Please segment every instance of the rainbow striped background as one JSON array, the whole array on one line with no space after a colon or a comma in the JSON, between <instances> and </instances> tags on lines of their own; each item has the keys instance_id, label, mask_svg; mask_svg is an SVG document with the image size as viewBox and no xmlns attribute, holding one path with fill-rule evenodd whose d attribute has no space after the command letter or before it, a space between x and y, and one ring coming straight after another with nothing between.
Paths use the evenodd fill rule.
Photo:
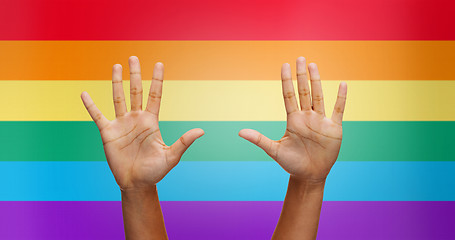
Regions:
<instances>
[{"instance_id":1,"label":"rainbow striped background","mask_svg":"<svg viewBox=\"0 0 455 240\"><path fill-rule=\"evenodd\" d=\"M273 139L281 138L285 128L285 114L280 87L280 67L283 62L290 62L295 75L295 59L301 55L318 64L322 77L327 110L334 106L338 81L347 81L349 90L344 123L344 138L339 158L328 178L317 239L455 239L455 33L455 2L448 0L243 1L185 0L162 1L80 0L2 0L0 11L0 181L2 185L0 196L0 239L123 239L120 193L106 162L99 133L83 107L78 95L86 89L109 120L114 118L110 82L112 65L119 62L126 68L129 55L138 55L142 65L143 79L151 80L153 63L161 60L165 66L165 79L160 124L165 142L170 144L189 128L200 127L207 133L185 153L182 162L165 177L158 187L167 228L170 239L269 239L278 220L287 185L288 175L261 150L237 136L238 129L255 128ZM150 80L142 84L147 90ZM129 79L125 70L123 79Z\"/></svg>"}]
</instances>

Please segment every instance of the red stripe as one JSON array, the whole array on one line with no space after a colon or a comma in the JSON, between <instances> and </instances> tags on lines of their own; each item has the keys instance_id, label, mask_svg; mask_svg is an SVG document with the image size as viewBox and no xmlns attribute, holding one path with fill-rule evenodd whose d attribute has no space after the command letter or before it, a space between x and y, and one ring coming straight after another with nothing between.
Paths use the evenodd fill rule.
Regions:
<instances>
[{"instance_id":1,"label":"red stripe","mask_svg":"<svg viewBox=\"0 0 455 240\"><path fill-rule=\"evenodd\" d=\"M207 0L185 0L163 1L139 0L132 1L114 0L105 1L94 0L3 0L0 10L0 40L455 40L455 1L447 0L343 0L307 1L303 0L285 1L256 1L234 0L227 1Z\"/></svg>"}]
</instances>

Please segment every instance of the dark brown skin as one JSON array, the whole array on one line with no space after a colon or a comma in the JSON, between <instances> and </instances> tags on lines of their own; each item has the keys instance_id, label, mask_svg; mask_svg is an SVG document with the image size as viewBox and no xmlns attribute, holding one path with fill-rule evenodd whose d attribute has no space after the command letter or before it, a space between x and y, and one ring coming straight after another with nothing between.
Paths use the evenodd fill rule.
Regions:
<instances>
[{"instance_id":1,"label":"dark brown skin","mask_svg":"<svg viewBox=\"0 0 455 240\"><path fill-rule=\"evenodd\" d=\"M290 64L283 64L281 72L283 94L287 116L287 128L283 137L277 141L273 141L256 131L249 129L244 129L239 132L240 136L260 147L286 171L290 174L289 184L281 215L272 239L316 239L325 182L330 170L337 159L341 145L342 135L342 120L345 106L347 91L347 86L344 81L340 84L337 98L331 119L326 117L325 112L322 89L319 72L315 63L308 64L311 86L311 95L308 83L305 58L299 57L296 62L297 68L297 78L300 108L296 98L292 81Z\"/></svg>"},{"instance_id":2,"label":"dark brown skin","mask_svg":"<svg viewBox=\"0 0 455 240\"><path fill-rule=\"evenodd\" d=\"M187 132L171 146L165 145L159 129L158 120L162 91L164 66L160 62L155 65L146 109L142 111L142 89L141 70L138 58L133 56L129 58L131 111L127 112L122 81L122 66L118 64L114 65L112 77L113 97L116 119L112 121L106 119L86 92L82 93L81 98L90 115L97 125L101 135L108 164L122 193L122 204L126 239L167 239L166 231L157 193L156 184L174 167L178 164L182 155L193 142L204 134L203 129L193 129Z\"/></svg>"}]
</instances>

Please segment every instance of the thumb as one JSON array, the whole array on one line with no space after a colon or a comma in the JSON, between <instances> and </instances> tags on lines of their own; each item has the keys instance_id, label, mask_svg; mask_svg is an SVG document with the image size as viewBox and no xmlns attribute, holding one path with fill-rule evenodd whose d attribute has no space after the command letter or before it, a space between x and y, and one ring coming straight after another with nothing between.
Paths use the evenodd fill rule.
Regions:
<instances>
[{"instance_id":1,"label":"thumb","mask_svg":"<svg viewBox=\"0 0 455 240\"><path fill-rule=\"evenodd\" d=\"M204 135L204 131L199 128L194 129L190 130L181 136L175 143L170 146L170 151L172 158L173 164L177 164L183 154L194 141L198 138Z\"/></svg>"},{"instance_id":2,"label":"thumb","mask_svg":"<svg viewBox=\"0 0 455 240\"><path fill-rule=\"evenodd\" d=\"M270 156L274 159L276 158L276 151L278 143L277 142L272 140L255 130L249 129L243 129L239 132L239 136L247 140L256 145L262 149Z\"/></svg>"}]
</instances>

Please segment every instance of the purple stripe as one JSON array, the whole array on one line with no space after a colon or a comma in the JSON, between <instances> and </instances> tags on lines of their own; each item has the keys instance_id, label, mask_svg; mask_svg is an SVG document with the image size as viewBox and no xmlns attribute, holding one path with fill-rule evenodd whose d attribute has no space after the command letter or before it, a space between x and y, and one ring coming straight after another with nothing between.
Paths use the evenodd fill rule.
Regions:
<instances>
[{"instance_id":1,"label":"purple stripe","mask_svg":"<svg viewBox=\"0 0 455 240\"><path fill-rule=\"evenodd\" d=\"M455 239L455 202L324 202L320 223L318 239L401 239ZM0 202L0 239L124 239L120 202ZM282 202L161 202L170 239L270 239L281 211Z\"/></svg>"}]
</instances>

